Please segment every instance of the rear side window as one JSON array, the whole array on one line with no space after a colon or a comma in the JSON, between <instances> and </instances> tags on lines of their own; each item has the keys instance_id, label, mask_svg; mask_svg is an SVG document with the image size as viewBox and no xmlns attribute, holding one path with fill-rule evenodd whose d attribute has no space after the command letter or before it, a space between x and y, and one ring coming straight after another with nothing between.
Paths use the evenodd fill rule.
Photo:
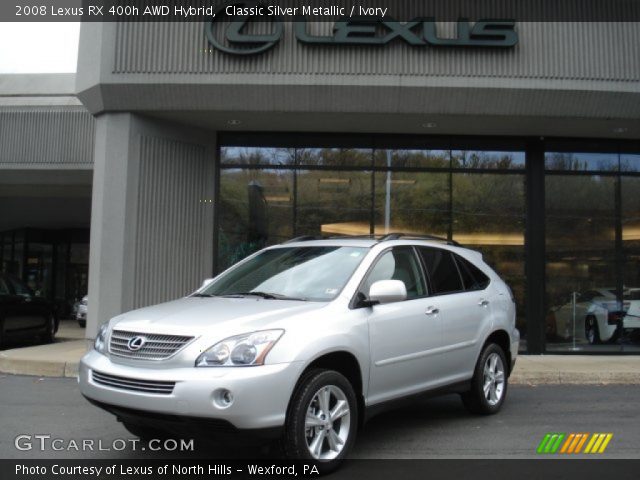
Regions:
<instances>
[{"instance_id":1,"label":"rear side window","mask_svg":"<svg viewBox=\"0 0 640 480\"><path fill-rule=\"evenodd\" d=\"M420 247L419 251L424 263L430 279L431 293L435 295L458 292L464 290L461 277L452 255L449 251L432 248Z\"/></svg>"},{"instance_id":2,"label":"rear side window","mask_svg":"<svg viewBox=\"0 0 640 480\"><path fill-rule=\"evenodd\" d=\"M489 285L490 281L488 277L483 272L470 262L458 255L454 255L461 274L464 286L466 290L483 290Z\"/></svg>"}]
</instances>

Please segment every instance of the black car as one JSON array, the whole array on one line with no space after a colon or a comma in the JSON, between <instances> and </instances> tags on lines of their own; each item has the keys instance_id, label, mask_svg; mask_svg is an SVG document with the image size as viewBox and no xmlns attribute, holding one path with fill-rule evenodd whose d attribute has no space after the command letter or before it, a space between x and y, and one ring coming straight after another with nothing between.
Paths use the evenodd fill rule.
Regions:
<instances>
[{"instance_id":1,"label":"black car","mask_svg":"<svg viewBox=\"0 0 640 480\"><path fill-rule=\"evenodd\" d=\"M0 274L0 347L8 340L24 340L38 338L42 341L48 343L53 342L58 326L58 321L52 304L48 300L37 295L26 285L18 279L4 274Z\"/></svg>"}]
</instances>

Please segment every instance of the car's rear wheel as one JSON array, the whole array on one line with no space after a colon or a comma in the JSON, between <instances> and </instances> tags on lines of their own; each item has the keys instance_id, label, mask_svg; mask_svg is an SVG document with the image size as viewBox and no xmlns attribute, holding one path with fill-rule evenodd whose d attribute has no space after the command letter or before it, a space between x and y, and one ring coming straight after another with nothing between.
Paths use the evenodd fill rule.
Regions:
<instances>
[{"instance_id":1,"label":"car's rear wheel","mask_svg":"<svg viewBox=\"0 0 640 480\"><path fill-rule=\"evenodd\" d=\"M287 417L283 439L283 449L285 456L291 459L301 459L315 462L323 473L327 473L337 468L348 453L355 440L358 422L358 409L355 391L348 379L338 372L330 370L312 370L301 379L292 397Z\"/></svg>"},{"instance_id":2,"label":"car's rear wheel","mask_svg":"<svg viewBox=\"0 0 640 480\"><path fill-rule=\"evenodd\" d=\"M598 323L595 317L590 315L591 316L586 317L585 322L585 335L589 344L594 345L598 345L601 343L600 334L599 330Z\"/></svg>"},{"instance_id":3,"label":"car's rear wheel","mask_svg":"<svg viewBox=\"0 0 640 480\"><path fill-rule=\"evenodd\" d=\"M480 355L475 368L470 390L461 395L465 407L472 413L488 415L497 413L502 406L506 397L508 384L507 364L505 353L499 345L492 343L488 343L483 349Z\"/></svg>"}]
</instances>

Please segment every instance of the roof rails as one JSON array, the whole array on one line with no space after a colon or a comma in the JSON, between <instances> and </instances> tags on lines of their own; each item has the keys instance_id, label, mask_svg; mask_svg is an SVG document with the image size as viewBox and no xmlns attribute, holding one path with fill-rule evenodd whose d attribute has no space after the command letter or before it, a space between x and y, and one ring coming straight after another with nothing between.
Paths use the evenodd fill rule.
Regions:
<instances>
[{"instance_id":1,"label":"roof rails","mask_svg":"<svg viewBox=\"0 0 640 480\"><path fill-rule=\"evenodd\" d=\"M392 240L407 239L419 239L440 241L450 245L457 246L461 246L457 241L446 239L448 238L433 235L423 234L415 234L393 233L389 233L381 237L378 241L380 242Z\"/></svg>"},{"instance_id":2,"label":"roof rails","mask_svg":"<svg viewBox=\"0 0 640 480\"><path fill-rule=\"evenodd\" d=\"M310 235L302 235L304 236L299 236L288 240L282 243L285 244L299 242L305 241L316 240L320 239L319 237Z\"/></svg>"},{"instance_id":3,"label":"roof rails","mask_svg":"<svg viewBox=\"0 0 640 480\"><path fill-rule=\"evenodd\" d=\"M454 246L462 246L457 242L443 237L432 235L422 234L389 233L390 234L378 235L373 234L367 235L348 235L325 237L321 237L310 235L305 235L293 238L282 243L284 244L316 240L320 240L324 239L328 240L333 239L354 239L363 238L375 240L380 242L403 239L418 239L439 241Z\"/></svg>"}]
</instances>

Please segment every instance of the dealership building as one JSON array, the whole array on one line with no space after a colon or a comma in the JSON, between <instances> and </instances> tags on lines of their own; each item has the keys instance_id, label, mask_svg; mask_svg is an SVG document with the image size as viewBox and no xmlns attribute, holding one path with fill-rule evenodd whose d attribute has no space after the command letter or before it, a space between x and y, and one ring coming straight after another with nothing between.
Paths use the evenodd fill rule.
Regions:
<instances>
[{"instance_id":1,"label":"dealership building","mask_svg":"<svg viewBox=\"0 0 640 480\"><path fill-rule=\"evenodd\" d=\"M586 335L585 314L594 301L623 309L640 296L640 23L627 22L502 22L503 33L483 44L481 26L466 23L468 41L456 44L460 23L422 25L433 34L397 36L386 43L366 44L360 36L332 36L341 29L331 22L277 22L234 29L234 22L90 23L82 24L77 75L0 75L0 267L58 303L63 312L78 297L89 292L88 338L94 337L99 325L121 312L183 296L198 287L203 280L258 249L293 237L398 233L440 235L477 250L510 284L516 296L523 353L578 352L639 353L636 333L619 330L609 342Z\"/></svg>"}]
</instances>

